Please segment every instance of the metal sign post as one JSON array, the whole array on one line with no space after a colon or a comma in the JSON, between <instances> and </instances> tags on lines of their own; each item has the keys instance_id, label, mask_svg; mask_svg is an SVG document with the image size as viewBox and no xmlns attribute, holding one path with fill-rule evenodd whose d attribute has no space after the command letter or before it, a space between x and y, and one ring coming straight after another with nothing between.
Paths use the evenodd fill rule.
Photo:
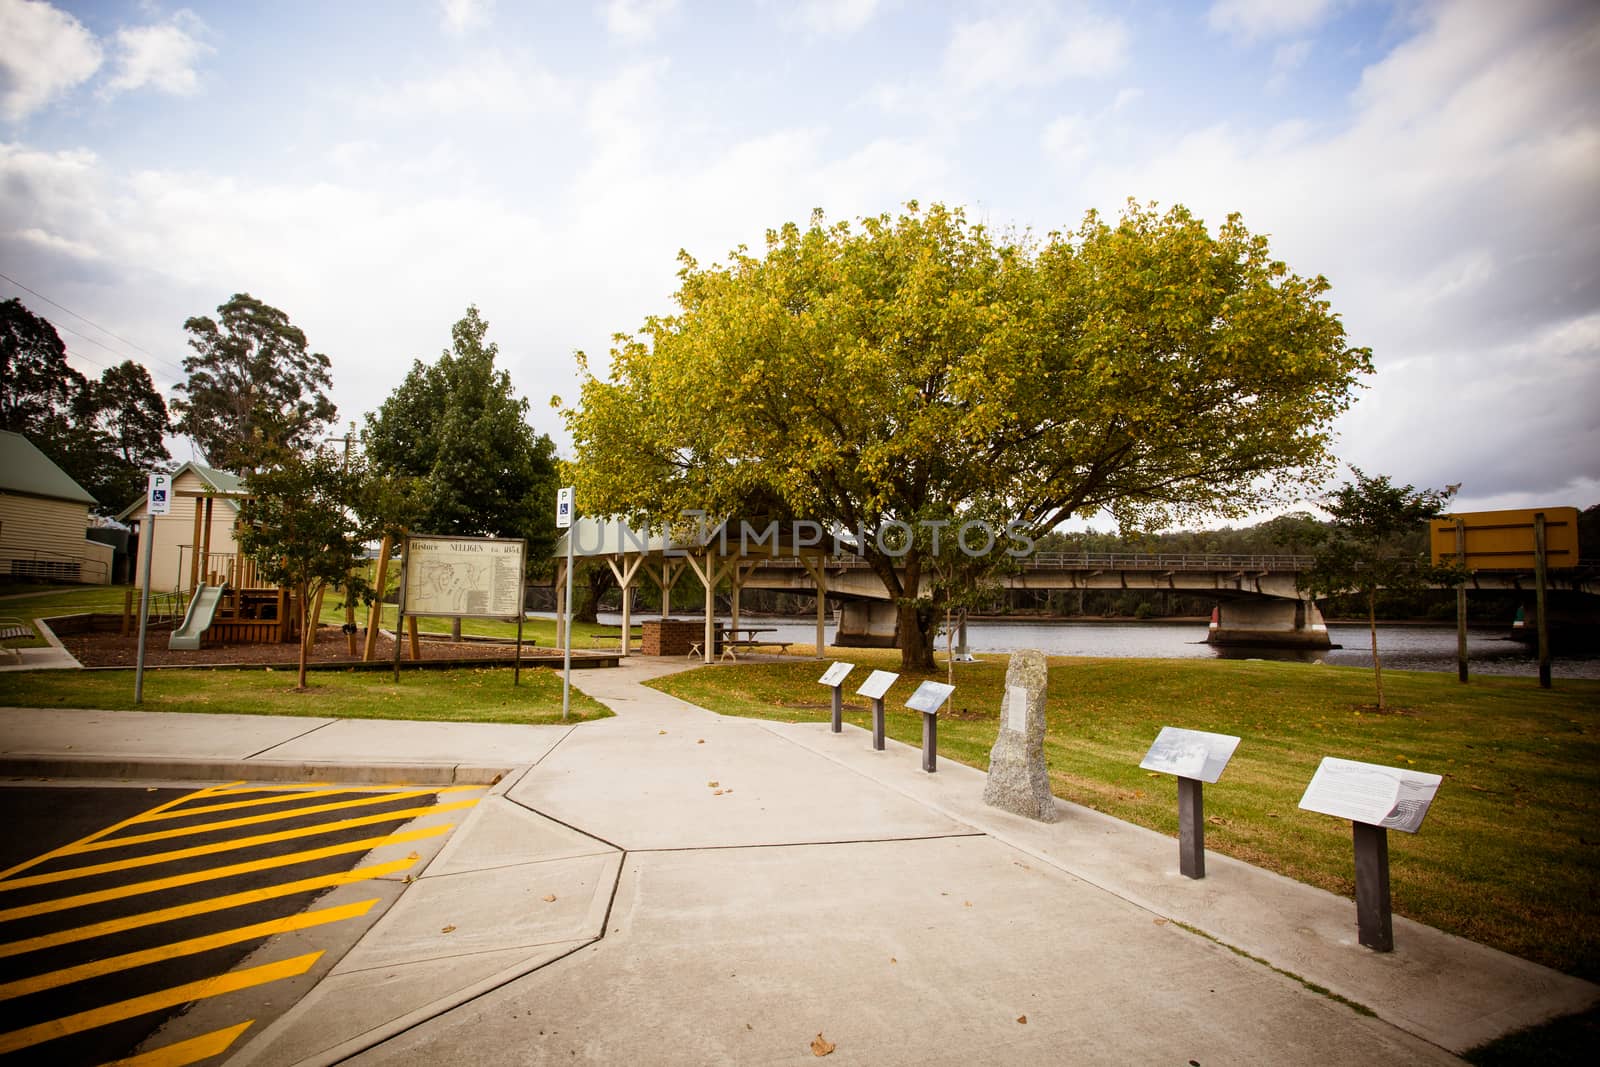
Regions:
<instances>
[{"instance_id":1,"label":"metal sign post","mask_svg":"<svg viewBox=\"0 0 1600 1067\"><path fill-rule=\"evenodd\" d=\"M1236 736L1169 727L1163 727L1139 766L1143 769L1176 776L1178 785L1179 839L1179 870L1183 876L1195 879L1205 878L1204 811L1203 784L1218 781L1241 740Z\"/></svg>"},{"instance_id":2,"label":"metal sign post","mask_svg":"<svg viewBox=\"0 0 1600 1067\"><path fill-rule=\"evenodd\" d=\"M562 720L567 721L570 708L570 681L573 609L574 534L573 525L574 487L564 487L558 490L556 526L567 531L565 607L563 625L563 665ZM624 633L624 643L629 636Z\"/></svg>"},{"instance_id":3,"label":"metal sign post","mask_svg":"<svg viewBox=\"0 0 1600 1067\"><path fill-rule=\"evenodd\" d=\"M139 637L136 661L134 700L135 705L142 703L142 695L151 582L151 567L154 536L154 521L156 517L170 514L171 498L171 476L164 473L151 473L148 478L147 499L147 514L141 534L143 555Z\"/></svg>"}]
</instances>

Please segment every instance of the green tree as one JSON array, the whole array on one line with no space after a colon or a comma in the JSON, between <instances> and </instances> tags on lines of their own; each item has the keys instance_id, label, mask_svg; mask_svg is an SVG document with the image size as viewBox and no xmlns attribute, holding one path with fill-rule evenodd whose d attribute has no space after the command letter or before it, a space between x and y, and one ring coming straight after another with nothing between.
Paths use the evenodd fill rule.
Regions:
<instances>
[{"instance_id":1,"label":"green tree","mask_svg":"<svg viewBox=\"0 0 1600 1067\"><path fill-rule=\"evenodd\" d=\"M163 441L170 425L165 401L156 389L147 368L130 360L106 369L96 381L88 382L77 403L75 425L64 453L69 457L63 467L100 502L101 510L113 514L144 493L148 473L169 468L171 456Z\"/></svg>"},{"instance_id":2,"label":"green tree","mask_svg":"<svg viewBox=\"0 0 1600 1067\"><path fill-rule=\"evenodd\" d=\"M1371 476L1352 466L1354 479L1327 495L1319 503L1333 521L1323 531L1313 567L1298 577L1301 588L1317 597L1349 592L1359 594L1367 609L1378 711L1386 710L1376 626L1378 592L1392 594L1415 593L1432 585L1453 583L1458 577L1454 568L1432 566L1426 551L1418 551L1418 531L1441 513L1456 489L1435 490L1393 485L1387 476Z\"/></svg>"},{"instance_id":3,"label":"green tree","mask_svg":"<svg viewBox=\"0 0 1600 1067\"><path fill-rule=\"evenodd\" d=\"M303 690L307 684L307 664L317 629L308 609L320 591L330 586L343 587L347 598L362 596L366 583L356 565L379 520L362 504L375 495L374 482L359 460L349 460L322 448L305 454L280 450L271 462L258 465L245 482L251 495L240 504L240 550L254 557L263 577L295 591L301 635L297 686Z\"/></svg>"},{"instance_id":4,"label":"green tree","mask_svg":"<svg viewBox=\"0 0 1600 1067\"><path fill-rule=\"evenodd\" d=\"M163 441L169 425L166 407L145 366L130 360L105 370L97 381L86 378L67 363L65 346L52 324L13 299L0 304L0 359L4 388L0 390L0 427L25 435L97 500L97 511L114 514L143 491L147 473L165 468L170 457Z\"/></svg>"},{"instance_id":5,"label":"green tree","mask_svg":"<svg viewBox=\"0 0 1600 1067\"><path fill-rule=\"evenodd\" d=\"M51 322L34 314L16 298L0 302L0 428L22 434L48 453L43 443L59 435L86 383L85 377L68 364L65 346Z\"/></svg>"},{"instance_id":6,"label":"green tree","mask_svg":"<svg viewBox=\"0 0 1600 1067\"><path fill-rule=\"evenodd\" d=\"M378 472L415 479L417 508L411 518L412 532L527 538L529 561L549 559L556 538L551 517L557 485L555 447L547 435L536 434L526 421L527 400L516 396L509 375L495 365L499 347L486 339L488 326L474 306L452 327L452 345L432 365L416 360L407 376L375 414L367 414L362 439L368 461Z\"/></svg>"},{"instance_id":7,"label":"green tree","mask_svg":"<svg viewBox=\"0 0 1600 1067\"><path fill-rule=\"evenodd\" d=\"M189 437L210 465L244 473L255 468L261 457L279 450L305 451L336 418L336 408L325 392L332 385L330 360L325 354L310 351L305 334L283 312L246 294L237 294L216 309L220 322L207 316L190 318L184 325L196 354L184 358L183 366L188 378L176 387L182 395L174 399L175 429Z\"/></svg>"},{"instance_id":8,"label":"green tree","mask_svg":"<svg viewBox=\"0 0 1600 1067\"><path fill-rule=\"evenodd\" d=\"M1074 233L1000 239L953 209L912 205L904 215L825 225L822 216L769 233L764 257L737 248L726 266L703 267L683 253L676 313L648 319L637 336L618 335L607 380L586 376L578 404L565 412L576 447L581 498L591 513L618 513L664 525L687 509L734 516L752 496L776 496L792 515L871 531L890 522L1001 517L1036 538L1070 516L1106 512L1126 527L1156 527L1191 516L1251 511L1328 470L1328 423L1348 406L1357 374L1371 370L1369 352L1351 346L1325 298L1327 281L1294 275L1233 215L1214 233L1180 206L1165 213L1131 203L1114 226L1091 212ZM903 670L932 669L933 634L945 594L920 543L897 556L868 537L858 550L897 600ZM992 558L962 563L981 571Z\"/></svg>"}]
</instances>

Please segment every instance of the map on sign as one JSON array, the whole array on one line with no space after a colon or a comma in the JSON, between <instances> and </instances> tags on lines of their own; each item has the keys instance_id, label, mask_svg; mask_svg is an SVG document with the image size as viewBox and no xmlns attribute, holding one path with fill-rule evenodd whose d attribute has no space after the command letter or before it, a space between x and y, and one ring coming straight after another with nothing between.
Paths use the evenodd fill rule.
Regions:
<instances>
[{"instance_id":1,"label":"map on sign","mask_svg":"<svg viewBox=\"0 0 1600 1067\"><path fill-rule=\"evenodd\" d=\"M857 690L857 694L873 699L881 699L892 685L899 678L897 673L879 670L874 670Z\"/></svg>"},{"instance_id":2,"label":"map on sign","mask_svg":"<svg viewBox=\"0 0 1600 1067\"><path fill-rule=\"evenodd\" d=\"M1169 727L1163 727L1140 765L1141 769L1165 773L1209 783L1217 782L1239 743L1240 737Z\"/></svg>"},{"instance_id":3,"label":"map on sign","mask_svg":"<svg viewBox=\"0 0 1600 1067\"><path fill-rule=\"evenodd\" d=\"M933 681L924 681L907 702L907 707L927 714L937 713L940 706L949 698L955 687L951 685Z\"/></svg>"},{"instance_id":4,"label":"map on sign","mask_svg":"<svg viewBox=\"0 0 1600 1067\"><path fill-rule=\"evenodd\" d=\"M410 537L406 541L404 571L404 612L413 615L455 617L519 618L522 614L525 541L480 538Z\"/></svg>"},{"instance_id":5,"label":"map on sign","mask_svg":"<svg viewBox=\"0 0 1600 1067\"><path fill-rule=\"evenodd\" d=\"M854 665L843 661L833 663L819 680L819 684L831 687L838 687L853 669Z\"/></svg>"},{"instance_id":6,"label":"map on sign","mask_svg":"<svg viewBox=\"0 0 1600 1067\"><path fill-rule=\"evenodd\" d=\"M1328 757L1323 759L1299 804L1302 809L1409 833L1417 832L1442 780L1439 775Z\"/></svg>"}]
</instances>

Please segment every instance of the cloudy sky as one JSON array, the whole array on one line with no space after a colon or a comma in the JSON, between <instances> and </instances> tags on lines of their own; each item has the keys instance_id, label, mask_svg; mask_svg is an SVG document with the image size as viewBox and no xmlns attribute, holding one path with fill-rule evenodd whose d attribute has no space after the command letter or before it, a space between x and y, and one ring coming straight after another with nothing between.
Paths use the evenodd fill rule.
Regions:
<instances>
[{"instance_id":1,"label":"cloudy sky","mask_svg":"<svg viewBox=\"0 0 1600 1067\"><path fill-rule=\"evenodd\" d=\"M475 0L194 5L0 1L0 299L15 296L56 324L81 370L138 358L169 392L187 351L182 323L244 290L283 309L331 359L342 419L375 409L416 357L435 358L469 302L479 305L537 428L566 441L549 397L575 395L574 349L603 361L611 336L669 308L679 248L709 262L818 206L837 219L895 210L909 198L958 204L989 224L1045 231L1074 225L1089 207L1114 212L1127 197L1185 204L1213 224L1235 209L1299 273L1326 275L1353 342L1372 347L1378 371L1339 428L1341 459L1421 486L1463 482L1461 502L1470 508L1600 503L1600 7L1590 2L1271 0L935 3L931 0L615 0L592 4Z\"/></svg>"}]
</instances>

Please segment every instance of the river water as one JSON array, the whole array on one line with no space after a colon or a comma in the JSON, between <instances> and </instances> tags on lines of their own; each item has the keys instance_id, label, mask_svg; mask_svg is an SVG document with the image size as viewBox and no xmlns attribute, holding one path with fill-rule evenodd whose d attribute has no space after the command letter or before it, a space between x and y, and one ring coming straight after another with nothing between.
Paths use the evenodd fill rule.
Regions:
<instances>
[{"instance_id":1,"label":"river water","mask_svg":"<svg viewBox=\"0 0 1600 1067\"><path fill-rule=\"evenodd\" d=\"M1215 648L1205 643L1206 621L1083 622L1075 621L1019 621L982 619L968 623L968 646L975 655L1006 653L1032 647L1053 655L1095 657L1268 659L1371 667L1370 637L1366 626L1329 623L1330 640L1343 647L1318 653L1265 648ZM1386 669L1456 672L1456 631L1454 625L1378 625L1379 652ZM1508 638L1506 627L1469 627L1470 671L1483 674L1537 677L1537 658L1534 649ZM741 613L741 624L772 629L762 636L777 640L813 644L816 624L787 617L754 616ZM1600 679L1600 649L1557 654L1551 671L1556 678ZM620 625L620 615L601 613L600 622ZM942 651L946 641L940 636L938 648Z\"/></svg>"}]
</instances>

